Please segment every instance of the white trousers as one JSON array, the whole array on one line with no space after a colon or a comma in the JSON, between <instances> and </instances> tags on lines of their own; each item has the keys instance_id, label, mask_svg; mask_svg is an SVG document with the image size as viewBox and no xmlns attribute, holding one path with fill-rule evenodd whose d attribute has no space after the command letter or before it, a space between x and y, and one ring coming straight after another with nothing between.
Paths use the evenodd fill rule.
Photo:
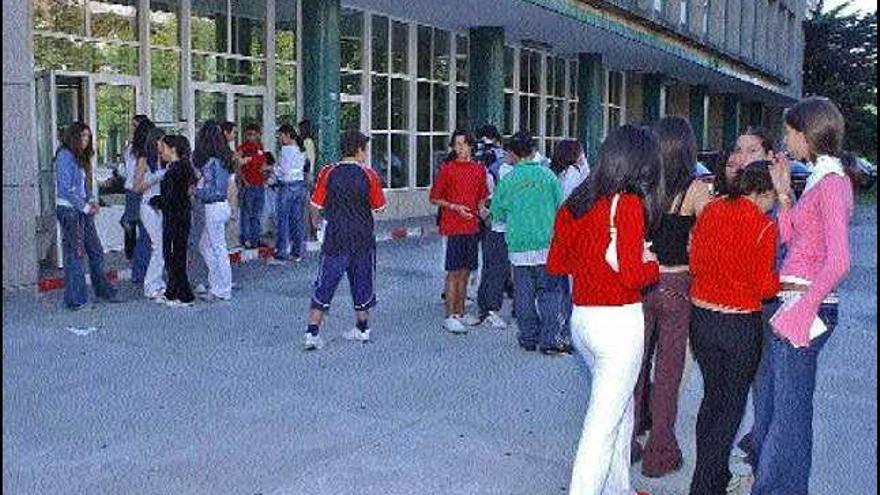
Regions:
<instances>
[{"instance_id":1,"label":"white trousers","mask_svg":"<svg viewBox=\"0 0 880 495\"><path fill-rule=\"evenodd\" d=\"M166 283L163 277L164 269L163 236L162 237L163 227L162 225L163 219L162 213L145 203L141 203L140 214L141 220L149 236L151 247L151 253L146 273L144 279L144 292L147 297L151 297L166 290Z\"/></svg>"},{"instance_id":2,"label":"white trousers","mask_svg":"<svg viewBox=\"0 0 880 495\"><path fill-rule=\"evenodd\" d=\"M210 293L220 298L227 299L231 298L232 290L232 280L231 267L225 233L226 225L230 219L231 211L229 204L225 202L205 204L205 226L200 239L199 247L208 269L208 279Z\"/></svg>"},{"instance_id":3,"label":"white trousers","mask_svg":"<svg viewBox=\"0 0 880 495\"><path fill-rule=\"evenodd\" d=\"M644 348L644 317L642 303L612 307L574 307L571 322L573 343L591 368L592 376L589 404L574 464L569 495L635 495L630 483L630 454L634 420L633 394L640 370Z\"/></svg>"}]
</instances>

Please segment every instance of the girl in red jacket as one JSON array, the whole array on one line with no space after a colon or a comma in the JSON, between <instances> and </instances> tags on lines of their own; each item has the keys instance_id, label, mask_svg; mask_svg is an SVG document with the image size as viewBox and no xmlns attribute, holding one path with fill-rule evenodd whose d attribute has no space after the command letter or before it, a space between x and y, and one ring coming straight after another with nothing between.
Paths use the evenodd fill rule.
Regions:
<instances>
[{"instance_id":1,"label":"girl in red jacket","mask_svg":"<svg viewBox=\"0 0 880 495\"><path fill-rule=\"evenodd\" d=\"M658 142L649 129L623 126L610 134L600 148L597 162L589 178L575 190L558 214L547 264L548 273L573 276L573 309L571 323L573 343L592 369L590 401L574 465L569 494L574 495L598 495L604 493L630 493L630 450L634 419L633 392L638 377L644 349L644 316L642 306L642 289L657 282L659 278L659 265L645 242L646 228L661 217L661 160Z\"/></svg>"}]
</instances>

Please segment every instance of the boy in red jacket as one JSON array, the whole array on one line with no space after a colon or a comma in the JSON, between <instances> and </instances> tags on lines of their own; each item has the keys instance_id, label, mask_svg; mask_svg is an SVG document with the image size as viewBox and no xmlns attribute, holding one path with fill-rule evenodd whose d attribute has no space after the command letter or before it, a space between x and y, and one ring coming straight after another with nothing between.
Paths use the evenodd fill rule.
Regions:
<instances>
[{"instance_id":1,"label":"boy in red jacket","mask_svg":"<svg viewBox=\"0 0 880 495\"><path fill-rule=\"evenodd\" d=\"M266 155L259 137L261 128L255 124L249 124L245 129L244 142L237 148L242 157L242 167L241 171L243 187L241 210L241 241L245 248L252 249L263 245L260 239L262 231L261 219L265 203L265 178L270 168L266 162Z\"/></svg>"}]
</instances>

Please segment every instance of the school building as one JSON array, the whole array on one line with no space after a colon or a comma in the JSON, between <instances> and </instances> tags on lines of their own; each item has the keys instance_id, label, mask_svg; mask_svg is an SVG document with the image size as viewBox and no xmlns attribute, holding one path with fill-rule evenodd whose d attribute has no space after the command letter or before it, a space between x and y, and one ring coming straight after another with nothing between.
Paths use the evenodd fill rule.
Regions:
<instances>
[{"instance_id":1,"label":"school building","mask_svg":"<svg viewBox=\"0 0 880 495\"><path fill-rule=\"evenodd\" d=\"M320 163L337 159L340 131L356 127L371 136L371 164L383 177L390 208L385 217L396 219L432 214L427 197L434 169L454 128L495 123L506 136L518 130L532 131L547 156L561 138L578 138L592 156L608 129L623 123L649 123L667 114L690 118L704 151L730 146L741 127L759 123L774 131L781 126L782 109L800 97L806 0L59 0L3 0L3 288L35 285L40 264L58 263L59 241L54 210L53 153L58 144L58 130L76 119L86 122L95 133L96 154L91 181L104 206L96 221L106 248L119 243L123 196L109 186L128 138L130 117L144 112L165 129L192 136L207 118L262 124L267 149L275 149L275 128L309 118L318 132Z\"/></svg>"}]
</instances>

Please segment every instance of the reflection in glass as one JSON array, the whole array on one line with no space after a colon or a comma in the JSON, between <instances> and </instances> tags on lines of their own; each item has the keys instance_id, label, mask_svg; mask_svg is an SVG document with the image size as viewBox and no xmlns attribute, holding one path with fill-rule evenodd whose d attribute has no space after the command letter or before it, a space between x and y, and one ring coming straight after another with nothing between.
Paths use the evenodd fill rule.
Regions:
<instances>
[{"instance_id":1,"label":"reflection in glass","mask_svg":"<svg viewBox=\"0 0 880 495\"><path fill-rule=\"evenodd\" d=\"M150 41L153 46L162 46L175 47L179 46L179 0L150 0Z\"/></svg>"},{"instance_id":2,"label":"reflection in glass","mask_svg":"<svg viewBox=\"0 0 880 495\"><path fill-rule=\"evenodd\" d=\"M409 170L408 161L409 151L409 136L406 134L392 134L391 139L390 174L391 188L406 188L409 184Z\"/></svg>"},{"instance_id":3,"label":"reflection in glass","mask_svg":"<svg viewBox=\"0 0 880 495\"><path fill-rule=\"evenodd\" d=\"M225 0L192 0L191 8L192 12L191 27L192 49L220 53L227 53L229 49L228 42L228 19L227 4Z\"/></svg>"},{"instance_id":4,"label":"reflection in glass","mask_svg":"<svg viewBox=\"0 0 880 495\"><path fill-rule=\"evenodd\" d=\"M296 106L296 65L278 64L276 68L276 122L279 126L285 124L295 124L297 119Z\"/></svg>"},{"instance_id":5,"label":"reflection in glass","mask_svg":"<svg viewBox=\"0 0 880 495\"><path fill-rule=\"evenodd\" d=\"M265 0L249 0L245 2L233 2L231 23L232 33L232 53L239 55L254 57L265 57L266 9Z\"/></svg>"},{"instance_id":6,"label":"reflection in glass","mask_svg":"<svg viewBox=\"0 0 880 495\"><path fill-rule=\"evenodd\" d=\"M126 146L131 123L136 111L136 92L134 86L122 86L99 84L95 85L96 125L94 132L94 142L97 162L94 177L98 185L98 193L103 205L124 204L124 180L121 173L124 169L123 152Z\"/></svg>"},{"instance_id":7,"label":"reflection in glass","mask_svg":"<svg viewBox=\"0 0 880 495\"><path fill-rule=\"evenodd\" d=\"M109 44L100 42L96 42L93 46L94 60L94 64L93 71L113 74L138 75L138 48L134 46Z\"/></svg>"},{"instance_id":8,"label":"reflection in glass","mask_svg":"<svg viewBox=\"0 0 880 495\"><path fill-rule=\"evenodd\" d=\"M263 98L259 96L245 95L235 94L235 111L236 117L235 121L239 134L243 134L245 127L252 124L256 124L262 128L263 120Z\"/></svg>"},{"instance_id":9,"label":"reflection in glass","mask_svg":"<svg viewBox=\"0 0 880 495\"><path fill-rule=\"evenodd\" d=\"M179 52L168 50L154 50L151 53L151 104L153 120L157 122L175 122L179 120L180 113L179 86L181 69Z\"/></svg>"},{"instance_id":10,"label":"reflection in glass","mask_svg":"<svg viewBox=\"0 0 880 495\"><path fill-rule=\"evenodd\" d=\"M449 106L449 101L448 86L443 84L434 84L433 93L434 110L433 115L433 131L448 131L449 124L448 120Z\"/></svg>"},{"instance_id":11,"label":"reflection in glass","mask_svg":"<svg viewBox=\"0 0 880 495\"><path fill-rule=\"evenodd\" d=\"M377 130L387 130L389 125L388 110L389 95L388 84L388 78L384 76L374 76L372 83L372 129Z\"/></svg>"},{"instance_id":12,"label":"reflection in glass","mask_svg":"<svg viewBox=\"0 0 880 495\"><path fill-rule=\"evenodd\" d=\"M456 88L456 128L461 129L473 127L469 125L468 100L468 88L466 87L460 86Z\"/></svg>"},{"instance_id":13,"label":"reflection in glass","mask_svg":"<svg viewBox=\"0 0 880 495\"><path fill-rule=\"evenodd\" d=\"M35 30L80 35L85 35L85 0L31 0L33 7L33 26Z\"/></svg>"},{"instance_id":14,"label":"reflection in glass","mask_svg":"<svg viewBox=\"0 0 880 495\"><path fill-rule=\"evenodd\" d=\"M222 122L227 120L226 101L226 94L217 92L207 92L196 90L194 95L196 130L200 129L203 123L212 119L218 122Z\"/></svg>"},{"instance_id":15,"label":"reflection in glass","mask_svg":"<svg viewBox=\"0 0 880 495\"><path fill-rule=\"evenodd\" d=\"M389 37L389 22L387 17L374 15L372 19L372 70L381 73L388 73L388 59Z\"/></svg>"},{"instance_id":16,"label":"reflection in glass","mask_svg":"<svg viewBox=\"0 0 880 495\"><path fill-rule=\"evenodd\" d=\"M363 34L363 15L361 12L349 9L343 9L340 17L341 69L358 70L362 68Z\"/></svg>"},{"instance_id":17,"label":"reflection in glass","mask_svg":"<svg viewBox=\"0 0 880 495\"><path fill-rule=\"evenodd\" d=\"M384 187L388 187L388 134L373 134L371 141L371 166L379 176Z\"/></svg>"},{"instance_id":18,"label":"reflection in glass","mask_svg":"<svg viewBox=\"0 0 880 495\"><path fill-rule=\"evenodd\" d=\"M360 103L354 102L342 102L340 105L340 132L343 133L349 130L360 130L361 116L361 107Z\"/></svg>"},{"instance_id":19,"label":"reflection in glass","mask_svg":"<svg viewBox=\"0 0 880 495\"><path fill-rule=\"evenodd\" d=\"M431 57L425 55L432 53L432 43L433 29L425 26L418 26L417 43L418 52L420 55L417 59L417 74L419 78L430 79L432 66Z\"/></svg>"},{"instance_id":20,"label":"reflection in glass","mask_svg":"<svg viewBox=\"0 0 880 495\"><path fill-rule=\"evenodd\" d=\"M340 94L357 95L361 95L361 74L354 74L342 73L340 77Z\"/></svg>"},{"instance_id":21,"label":"reflection in glass","mask_svg":"<svg viewBox=\"0 0 880 495\"><path fill-rule=\"evenodd\" d=\"M34 35L34 57L36 66L41 69L51 69L71 71L91 71L93 67L92 48L88 43L57 38L51 38Z\"/></svg>"},{"instance_id":22,"label":"reflection in glass","mask_svg":"<svg viewBox=\"0 0 880 495\"><path fill-rule=\"evenodd\" d=\"M398 130L404 130L408 129L409 100L409 82L405 80L395 78L391 80L391 129Z\"/></svg>"},{"instance_id":23,"label":"reflection in glass","mask_svg":"<svg viewBox=\"0 0 880 495\"><path fill-rule=\"evenodd\" d=\"M450 76L450 36L448 32L443 30L435 29L434 34L433 52L434 58L434 67L433 76L435 80L448 81Z\"/></svg>"},{"instance_id":24,"label":"reflection in glass","mask_svg":"<svg viewBox=\"0 0 880 495\"><path fill-rule=\"evenodd\" d=\"M136 41L138 32L137 15L137 0L117 0L111 1L91 0L87 3L91 19L91 37L119 41Z\"/></svg>"},{"instance_id":25,"label":"reflection in glass","mask_svg":"<svg viewBox=\"0 0 880 495\"><path fill-rule=\"evenodd\" d=\"M394 21L392 23L392 38L391 53L392 73L403 74L409 73L408 62L409 34L409 26L405 23Z\"/></svg>"},{"instance_id":26,"label":"reflection in glass","mask_svg":"<svg viewBox=\"0 0 880 495\"><path fill-rule=\"evenodd\" d=\"M417 130L422 132L431 130L431 84L426 82L419 82L417 86Z\"/></svg>"},{"instance_id":27,"label":"reflection in glass","mask_svg":"<svg viewBox=\"0 0 880 495\"><path fill-rule=\"evenodd\" d=\"M464 35L458 35L456 45L457 45L456 52L456 81L465 83L469 81L469 37Z\"/></svg>"},{"instance_id":28,"label":"reflection in glass","mask_svg":"<svg viewBox=\"0 0 880 495\"><path fill-rule=\"evenodd\" d=\"M513 89L514 81L514 49L505 45L504 54L504 63L505 85L505 89Z\"/></svg>"},{"instance_id":29,"label":"reflection in glass","mask_svg":"<svg viewBox=\"0 0 880 495\"><path fill-rule=\"evenodd\" d=\"M428 187L431 183L431 140L430 136L417 136L417 143L416 170L416 187Z\"/></svg>"},{"instance_id":30,"label":"reflection in glass","mask_svg":"<svg viewBox=\"0 0 880 495\"><path fill-rule=\"evenodd\" d=\"M294 62L297 60L297 40L296 36L297 20L297 11L296 0L276 0L275 41L276 44L275 51L276 58L279 63Z\"/></svg>"}]
</instances>

